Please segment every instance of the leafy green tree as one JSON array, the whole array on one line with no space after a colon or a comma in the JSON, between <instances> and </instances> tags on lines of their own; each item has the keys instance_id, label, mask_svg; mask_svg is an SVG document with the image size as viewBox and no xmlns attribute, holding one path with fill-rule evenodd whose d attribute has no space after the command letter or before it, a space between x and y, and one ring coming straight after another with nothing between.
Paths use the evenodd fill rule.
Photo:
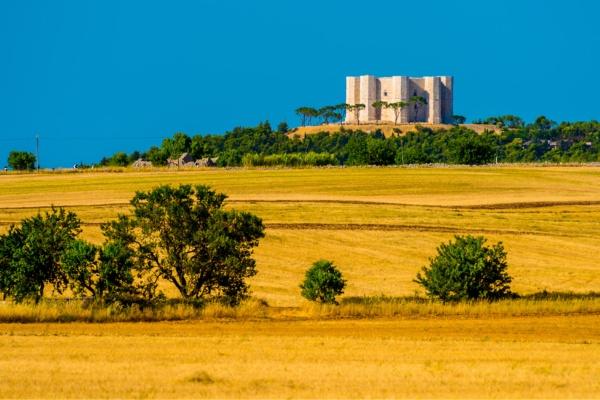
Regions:
<instances>
[{"instance_id":1,"label":"leafy green tree","mask_svg":"<svg viewBox=\"0 0 600 400\"><path fill-rule=\"evenodd\" d=\"M397 125L398 119L400 117L402 110L409 104L406 102L401 101L397 102L387 103L387 107L392 109L394 113L394 124Z\"/></svg>"},{"instance_id":2,"label":"leafy green tree","mask_svg":"<svg viewBox=\"0 0 600 400\"><path fill-rule=\"evenodd\" d=\"M389 165L394 164L396 154L396 150L392 141L384 139L376 139L370 136L367 141L368 165Z\"/></svg>"},{"instance_id":3,"label":"leafy green tree","mask_svg":"<svg viewBox=\"0 0 600 400\"><path fill-rule=\"evenodd\" d=\"M96 297L96 287L97 281L94 279L98 272L97 260L98 248L92 244L80 239L77 239L68 244L61 255L61 265L63 270L66 275L69 287L75 296L86 297Z\"/></svg>"},{"instance_id":4,"label":"leafy green tree","mask_svg":"<svg viewBox=\"0 0 600 400\"><path fill-rule=\"evenodd\" d=\"M300 286L302 296L309 300L324 303L336 304L336 296L343 294L346 282L343 278L342 274L332 262L327 260L319 260L314 263L311 268L307 270L304 281Z\"/></svg>"},{"instance_id":5,"label":"leafy green tree","mask_svg":"<svg viewBox=\"0 0 600 400\"><path fill-rule=\"evenodd\" d=\"M160 186L148 192L137 192L131 202L133 209L133 216L120 216L118 220L103 225L103 231L109 242L120 243L132 252L135 267L157 277L164 279L174 285L184 299L222 298L232 304L236 304L247 295L248 288L245 279L256 274L255 263L251 256L253 248L258 245L258 240L265 235L261 219L249 213L222 209L226 196L205 186L182 185L178 187Z\"/></svg>"},{"instance_id":6,"label":"leafy green tree","mask_svg":"<svg viewBox=\"0 0 600 400\"><path fill-rule=\"evenodd\" d=\"M375 108L376 112L376 119L377 125L381 119L381 115L382 109L387 108L388 104L388 103L384 101L379 100L372 103L372 107Z\"/></svg>"},{"instance_id":7,"label":"leafy green tree","mask_svg":"<svg viewBox=\"0 0 600 400\"><path fill-rule=\"evenodd\" d=\"M369 161L369 154L367 146L367 135L362 133L360 134L355 134L350 138L346 147L347 151L347 165L367 165Z\"/></svg>"},{"instance_id":8,"label":"leafy green tree","mask_svg":"<svg viewBox=\"0 0 600 400\"><path fill-rule=\"evenodd\" d=\"M277 127L277 132L279 133L286 134L289 130L288 123L283 121L279 123Z\"/></svg>"},{"instance_id":9,"label":"leafy green tree","mask_svg":"<svg viewBox=\"0 0 600 400\"><path fill-rule=\"evenodd\" d=\"M15 251L23 245L23 237L11 228L9 228L9 233L0 236L0 291L3 295L3 300L12 293L16 284L15 264L13 258Z\"/></svg>"},{"instance_id":10,"label":"leafy green tree","mask_svg":"<svg viewBox=\"0 0 600 400\"><path fill-rule=\"evenodd\" d=\"M147 152L145 156L149 162L150 160L154 166L159 166L166 165L168 156L162 149L156 146L152 146Z\"/></svg>"},{"instance_id":11,"label":"leafy green tree","mask_svg":"<svg viewBox=\"0 0 600 400\"><path fill-rule=\"evenodd\" d=\"M29 152L21 151L11 151L8 156L8 164L12 169L17 170L33 170L35 167L36 158L34 154Z\"/></svg>"},{"instance_id":12,"label":"leafy green tree","mask_svg":"<svg viewBox=\"0 0 600 400\"><path fill-rule=\"evenodd\" d=\"M100 302L107 303L119 302L125 305L142 302L148 304L161 297L157 292L158 284L158 276L148 271L140 264L132 250L119 240L108 240L99 251L96 272L96 297Z\"/></svg>"},{"instance_id":13,"label":"leafy green tree","mask_svg":"<svg viewBox=\"0 0 600 400\"><path fill-rule=\"evenodd\" d=\"M156 294L157 284L157 276L147 276L144 270L136 269L135 256L131 250L118 241L108 241L100 248L83 240L75 240L67 246L61 257L61 265L67 277L70 288L75 295L84 298L92 298L100 304L109 304L117 302L126 306L134 303L139 304L149 304L160 297Z\"/></svg>"},{"instance_id":14,"label":"leafy green tree","mask_svg":"<svg viewBox=\"0 0 600 400\"><path fill-rule=\"evenodd\" d=\"M241 163L244 152L234 149L228 149L219 155L217 162L217 165L222 167L235 166L241 165Z\"/></svg>"},{"instance_id":15,"label":"leafy green tree","mask_svg":"<svg viewBox=\"0 0 600 400\"><path fill-rule=\"evenodd\" d=\"M123 152L116 152L109 158L104 161L103 165L114 166L127 166L129 162L129 160L127 154Z\"/></svg>"},{"instance_id":16,"label":"leafy green tree","mask_svg":"<svg viewBox=\"0 0 600 400\"><path fill-rule=\"evenodd\" d=\"M537 128L544 131L550 130L556 126L556 122L553 121L544 116L540 116L535 119L533 126Z\"/></svg>"},{"instance_id":17,"label":"leafy green tree","mask_svg":"<svg viewBox=\"0 0 600 400\"><path fill-rule=\"evenodd\" d=\"M141 158L143 158L141 153L139 151L135 150L127 156L127 165L129 165Z\"/></svg>"},{"instance_id":18,"label":"leafy green tree","mask_svg":"<svg viewBox=\"0 0 600 400\"><path fill-rule=\"evenodd\" d=\"M180 132L176 132L172 138L167 138L163 140L162 145L162 152L171 158L178 158L182 154L186 152L190 152L191 148L191 139L187 134Z\"/></svg>"},{"instance_id":19,"label":"leafy green tree","mask_svg":"<svg viewBox=\"0 0 600 400\"><path fill-rule=\"evenodd\" d=\"M489 300L496 300L510 295L510 286L511 278L507 272L507 255L501 242L491 246L485 246L486 239L482 237L456 236L454 240L440 245L437 249L437 255L430 260L430 265L422 268L422 271L417 274L415 281L426 289L428 296L445 301L472 300L482 299Z\"/></svg>"},{"instance_id":20,"label":"leafy green tree","mask_svg":"<svg viewBox=\"0 0 600 400\"><path fill-rule=\"evenodd\" d=\"M493 161L495 153L495 146L481 136L473 133L453 137L447 145L446 150L448 155L447 162L454 164L476 165L485 164Z\"/></svg>"},{"instance_id":21,"label":"leafy green tree","mask_svg":"<svg viewBox=\"0 0 600 400\"><path fill-rule=\"evenodd\" d=\"M45 287L50 284L55 292L62 293L68 282L67 278L60 264L62 253L76 237L80 232L80 221L73 212L67 212L61 208L57 209L53 207L51 211L24 219L19 226L11 226L6 234L0 236L0 282L4 294L12 297L18 302L28 299L33 299L37 302L43 297Z\"/></svg>"}]
</instances>

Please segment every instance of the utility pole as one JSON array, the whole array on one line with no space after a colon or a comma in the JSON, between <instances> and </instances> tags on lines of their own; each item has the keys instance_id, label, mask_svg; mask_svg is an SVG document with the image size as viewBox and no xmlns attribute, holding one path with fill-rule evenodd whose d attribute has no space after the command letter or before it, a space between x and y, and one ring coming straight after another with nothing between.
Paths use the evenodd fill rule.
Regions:
<instances>
[{"instance_id":1,"label":"utility pole","mask_svg":"<svg viewBox=\"0 0 600 400\"><path fill-rule=\"evenodd\" d=\"M36 141L36 169L39 173L39 136L37 133L35 137Z\"/></svg>"}]
</instances>

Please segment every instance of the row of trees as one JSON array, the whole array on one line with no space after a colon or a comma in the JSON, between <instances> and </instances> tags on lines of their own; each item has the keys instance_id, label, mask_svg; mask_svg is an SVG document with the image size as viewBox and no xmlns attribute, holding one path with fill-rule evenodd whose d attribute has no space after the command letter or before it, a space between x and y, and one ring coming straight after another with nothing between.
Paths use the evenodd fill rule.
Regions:
<instances>
[{"instance_id":1,"label":"row of trees","mask_svg":"<svg viewBox=\"0 0 600 400\"><path fill-rule=\"evenodd\" d=\"M366 105L361 103L351 104L341 103L341 104L326 106L320 108L316 108L304 106L296 109L296 114L301 116L301 126L310 125L313 118L320 119L322 124L327 124L330 122L339 122L343 125L343 120L346 112L351 112L354 116L356 124L360 125L360 111L366 108ZM380 115L382 109L389 109L393 110L395 118L394 123L396 125L403 109L412 105L415 111L416 116L420 107L426 105L427 101L424 97L415 95L406 101L391 102L379 101L375 101L370 105L379 111L376 115Z\"/></svg>"},{"instance_id":2,"label":"row of trees","mask_svg":"<svg viewBox=\"0 0 600 400\"><path fill-rule=\"evenodd\" d=\"M265 233L261 219L250 213L222 209L226 196L205 186L182 185L178 187L162 186L148 192L137 192L131 202L133 215L119 215L116 220L104 223L101 228L106 241L99 247L79 238L81 221L75 214L60 208L25 219L18 225L11 226L6 234L0 235L0 293L19 302L31 299L39 302L48 287L57 293L63 293L67 288L76 296L102 304L154 304L165 298L157 284L162 280L173 285L185 301L198 302L214 298L234 305L247 296L248 288L245 279L256 273L252 252Z\"/></svg>"},{"instance_id":3,"label":"row of trees","mask_svg":"<svg viewBox=\"0 0 600 400\"><path fill-rule=\"evenodd\" d=\"M139 157L152 161L154 165L165 165L168 157L175 158L185 151L195 158L218 157L218 166L241 166L245 154L269 155L312 152L334 154L341 165L376 165L438 163L479 164L493 162L587 162L600 160L600 123L596 121L557 124L545 117L539 117L532 123L520 126L515 122L514 128L503 127L501 132L478 134L462 125L434 131L425 127L418 127L416 132L385 138L380 131L369 133L358 130L350 130L342 126L339 132L333 133L324 132L307 135L303 138L290 134L286 124L280 124L274 131L268 123L262 123L255 127L237 128L222 135L198 135L191 137L183 133L177 133L170 138L165 139L161 145L152 147L147 152L119 153L102 161L102 165L127 165ZM512 124L517 118L502 116L484 122L500 121L504 124Z\"/></svg>"},{"instance_id":4,"label":"row of trees","mask_svg":"<svg viewBox=\"0 0 600 400\"><path fill-rule=\"evenodd\" d=\"M321 153L309 152L307 153L289 153L265 155L254 153L249 153L243 156L242 161L242 165L248 167L267 166L265 167L276 166L295 167L316 166L339 165L339 162L335 154L327 153Z\"/></svg>"}]
</instances>

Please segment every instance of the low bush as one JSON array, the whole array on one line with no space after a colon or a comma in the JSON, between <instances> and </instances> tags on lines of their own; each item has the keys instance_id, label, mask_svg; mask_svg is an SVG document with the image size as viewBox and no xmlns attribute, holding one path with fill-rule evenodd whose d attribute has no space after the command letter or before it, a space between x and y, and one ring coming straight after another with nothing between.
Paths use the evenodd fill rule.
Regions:
<instances>
[{"instance_id":1,"label":"low bush","mask_svg":"<svg viewBox=\"0 0 600 400\"><path fill-rule=\"evenodd\" d=\"M335 154L325 153L307 152L309 153L291 153L264 155L253 153L245 154L242 159L242 165L248 167L254 167L263 166L270 167L274 166L295 167L318 166L335 165L339 165L339 161Z\"/></svg>"},{"instance_id":2,"label":"low bush","mask_svg":"<svg viewBox=\"0 0 600 400\"><path fill-rule=\"evenodd\" d=\"M315 262L311 268L306 273L304 282L300 286L302 296L311 301L317 301L321 303L337 303L335 297L343 293L346 281L343 278L341 273L331 261L324 260L320 260Z\"/></svg>"},{"instance_id":3,"label":"low bush","mask_svg":"<svg viewBox=\"0 0 600 400\"><path fill-rule=\"evenodd\" d=\"M423 268L421 272L417 274L415 281L425 288L429 296L444 301L473 300L479 299L494 300L506 297L511 295L510 288L511 277L507 273L506 253L501 242L491 246L485 246L486 239L482 237L469 236L455 236L455 240L440 245L437 250L437 256L430 260L430 265Z\"/></svg>"}]
</instances>

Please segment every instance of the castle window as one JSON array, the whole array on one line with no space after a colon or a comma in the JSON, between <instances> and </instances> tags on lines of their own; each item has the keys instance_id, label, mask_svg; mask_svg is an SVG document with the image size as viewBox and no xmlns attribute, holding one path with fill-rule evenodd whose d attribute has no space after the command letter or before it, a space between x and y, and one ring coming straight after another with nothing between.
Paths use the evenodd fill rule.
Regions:
<instances>
[{"instance_id":1,"label":"castle window","mask_svg":"<svg viewBox=\"0 0 600 400\"><path fill-rule=\"evenodd\" d=\"M384 96L387 96L388 95L387 91L384 91Z\"/></svg>"}]
</instances>

